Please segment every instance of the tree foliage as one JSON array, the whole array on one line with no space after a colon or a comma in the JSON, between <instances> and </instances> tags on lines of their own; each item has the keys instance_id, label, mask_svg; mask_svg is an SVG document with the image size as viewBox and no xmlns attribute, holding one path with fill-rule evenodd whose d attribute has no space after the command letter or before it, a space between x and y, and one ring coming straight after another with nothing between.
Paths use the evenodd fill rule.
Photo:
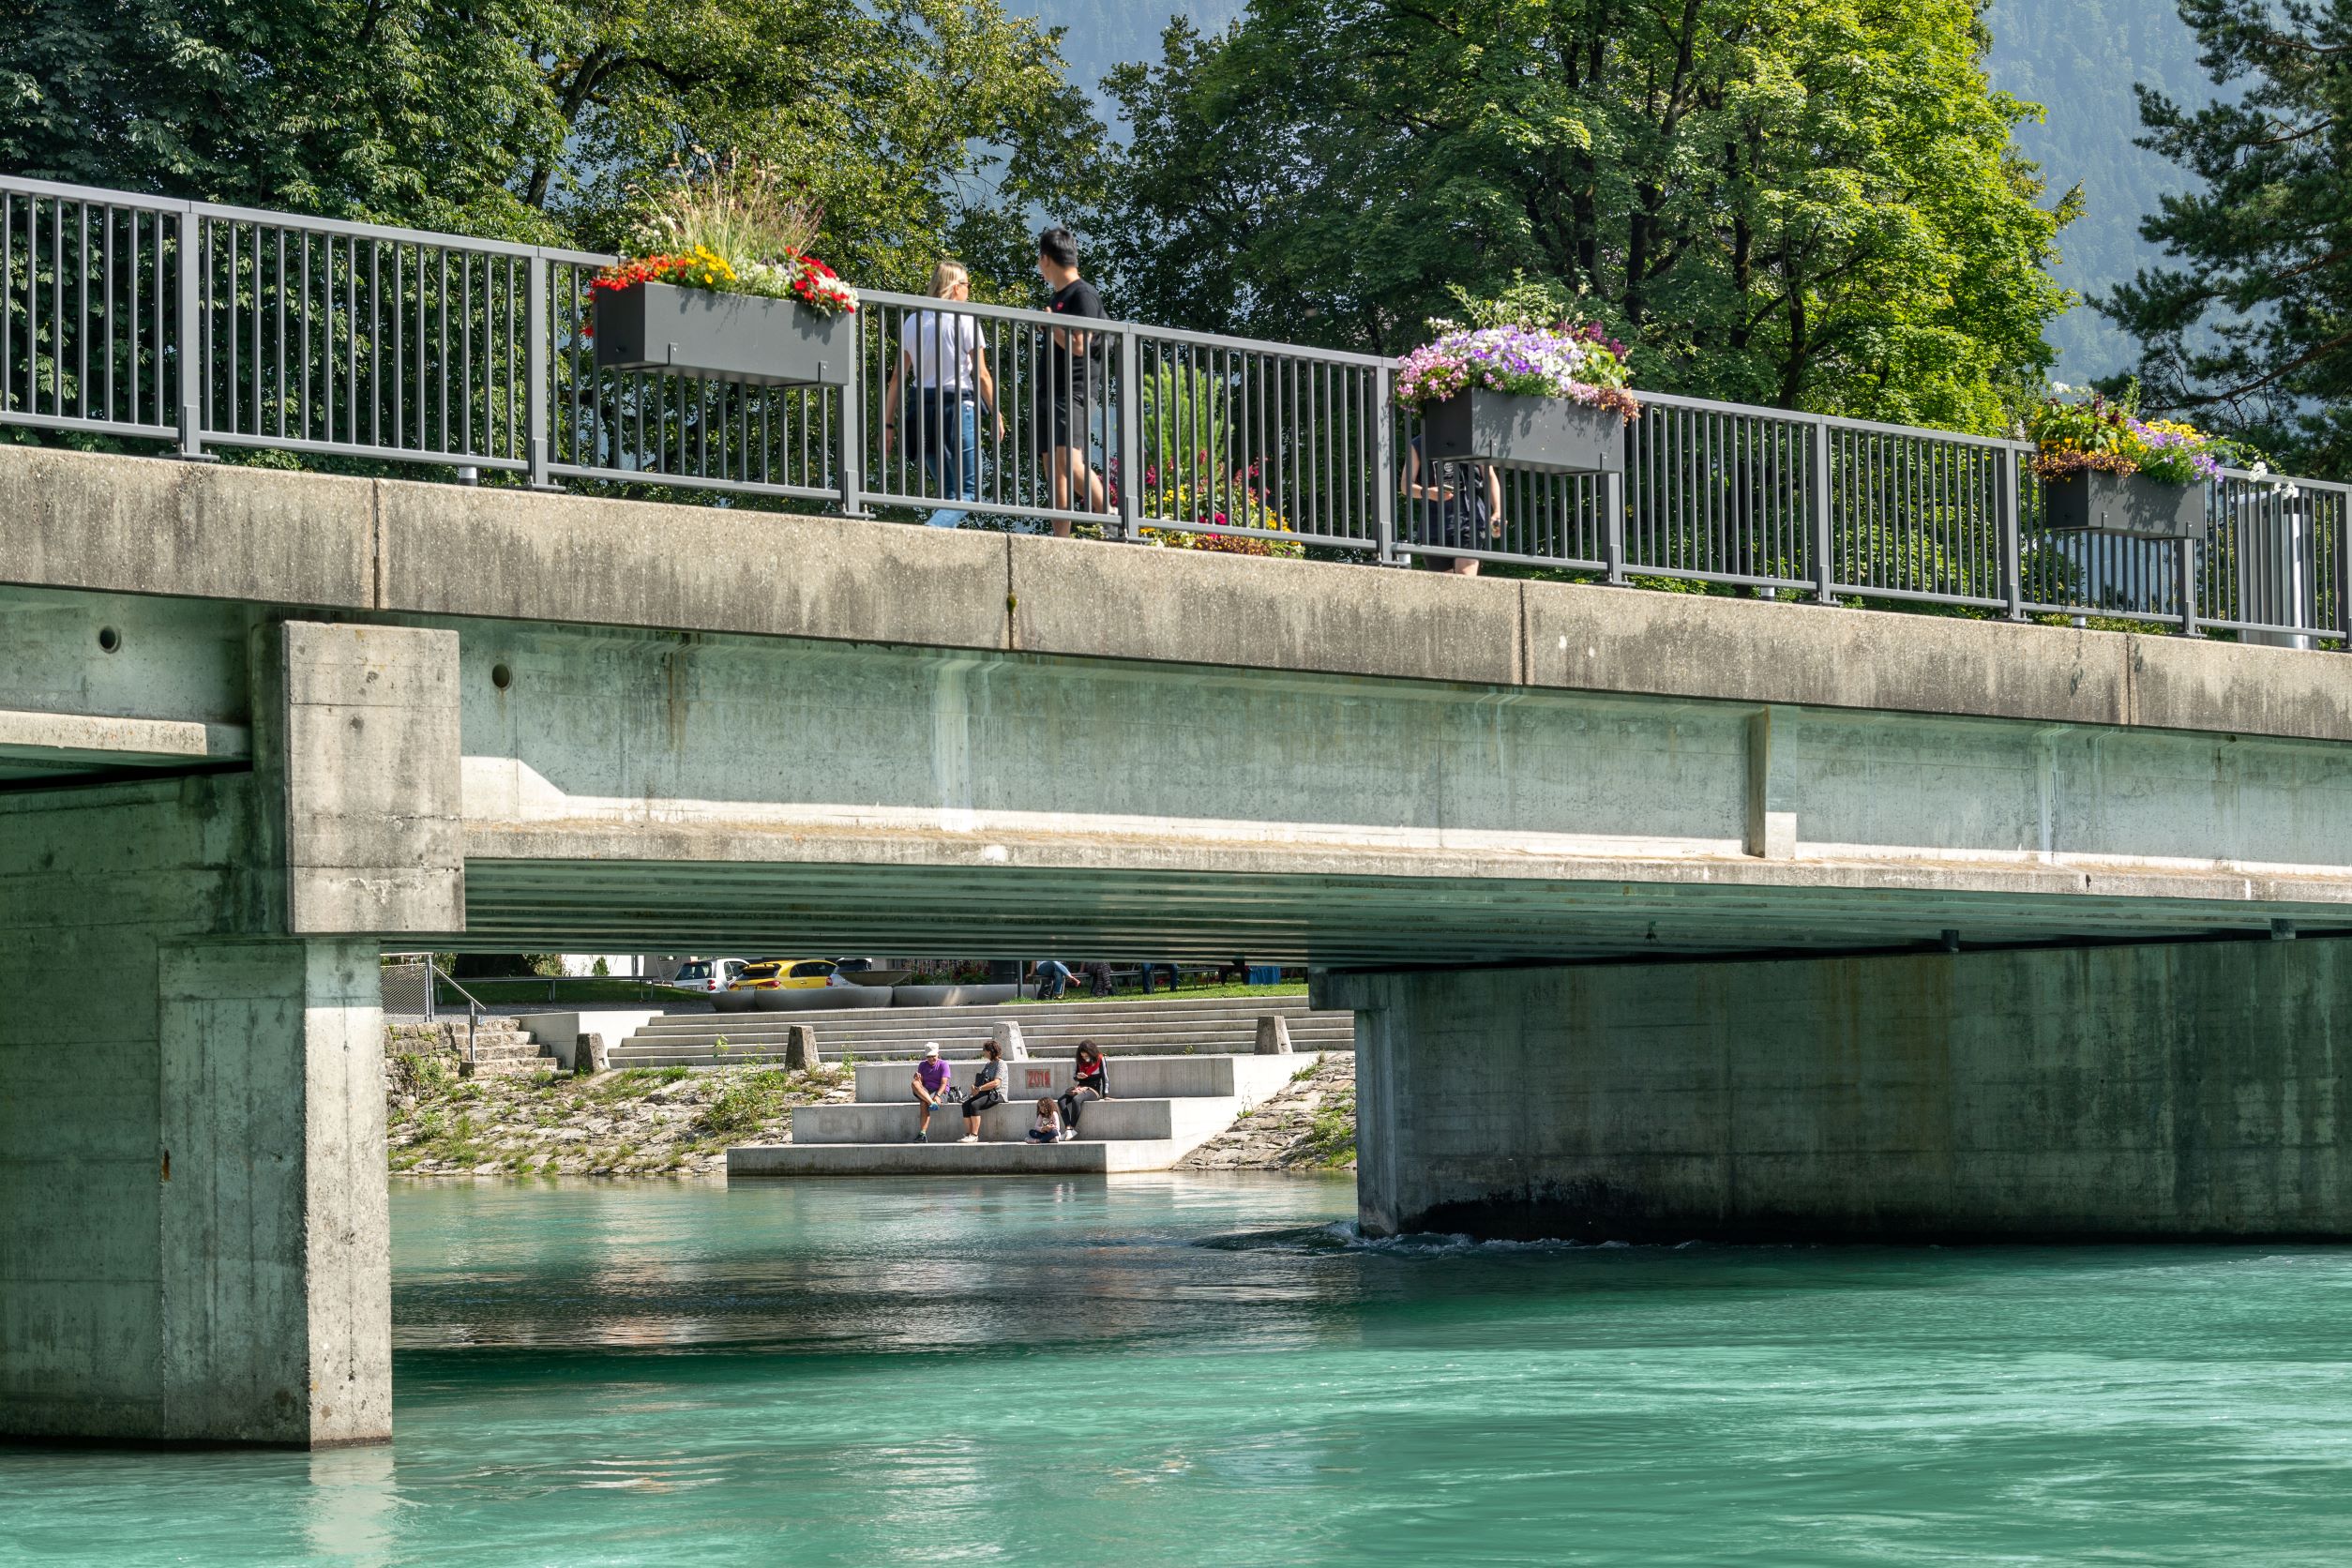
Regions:
<instances>
[{"instance_id":1,"label":"tree foliage","mask_svg":"<svg viewBox=\"0 0 2352 1568\"><path fill-rule=\"evenodd\" d=\"M2038 173L2011 149L2009 128L2031 111L1986 85L1974 0L1256 0L1243 19L1215 36L1171 24L1157 67L1124 67L1108 80L1134 130L1100 228L1129 309L1199 327L1299 336L1394 353L1415 339L1455 285L1493 295L1521 277L1559 281L1638 348L1644 386L1983 430L2004 424L2008 405L2050 362L2042 329L2068 302L2046 270L2069 204L2043 207Z\"/></svg>"},{"instance_id":2,"label":"tree foliage","mask_svg":"<svg viewBox=\"0 0 2352 1568\"><path fill-rule=\"evenodd\" d=\"M2138 371L2148 406L2192 414L2300 466L2337 475L2352 466L2352 0L2181 0L2179 11L2199 38L2202 65L2233 97L2190 112L2161 91L2140 91L2145 145L2171 158L2203 183L2194 193L2165 198L2142 229L2179 264L2144 270L2100 303L2142 345Z\"/></svg>"},{"instance_id":3,"label":"tree foliage","mask_svg":"<svg viewBox=\"0 0 2352 1568\"><path fill-rule=\"evenodd\" d=\"M1100 130L1083 94L1063 80L1056 33L1005 13L999 0L46 0L0 23L0 168L47 178L521 238L607 244L620 237L632 190L691 150L755 152L798 173L826 213L824 253L872 285L917 284L939 254L957 252L1006 286L1022 285L1030 260L1021 238L1033 204L1072 204L1092 192Z\"/></svg>"}]
</instances>

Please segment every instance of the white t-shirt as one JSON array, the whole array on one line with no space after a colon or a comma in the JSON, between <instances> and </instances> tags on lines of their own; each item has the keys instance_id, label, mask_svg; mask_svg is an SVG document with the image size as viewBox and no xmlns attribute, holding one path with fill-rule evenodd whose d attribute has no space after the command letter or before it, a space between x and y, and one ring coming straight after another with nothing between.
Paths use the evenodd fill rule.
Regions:
<instances>
[{"instance_id":1,"label":"white t-shirt","mask_svg":"<svg viewBox=\"0 0 2352 1568\"><path fill-rule=\"evenodd\" d=\"M925 309L904 318L901 330L901 352L914 362L916 383L923 388L975 393L980 339L976 318Z\"/></svg>"}]
</instances>

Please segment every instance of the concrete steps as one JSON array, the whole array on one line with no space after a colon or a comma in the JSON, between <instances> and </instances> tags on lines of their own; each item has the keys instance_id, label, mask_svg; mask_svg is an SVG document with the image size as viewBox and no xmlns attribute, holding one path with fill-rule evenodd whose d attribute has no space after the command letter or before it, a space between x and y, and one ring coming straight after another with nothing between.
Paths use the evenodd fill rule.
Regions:
<instances>
[{"instance_id":1,"label":"concrete steps","mask_svg":"<svg viewBox=\"0 0 2352 1568\"><path fill-rule=\"evenodd\" d=\"M503 1019L484 1018L474 1033L475 1078L529 1076L556 1066L553 1057L532 1034ZM464 1048L464 1028L460 1021L455 1035L460 1052Z\"/></svg>"},{"instance_id":2,"label":"concrete steps","mask_svg":"<svg viewBox=\"0 0 2352 1568\"><path fill-rule=\"evenodd\" d=\"M1314 1053L1285 1055L1134 1056L1108 1064L1113 1097L1083 1107L1075 1140L1051 1145L1027 1142L1036 1098L1061 1093L1070 1083L1067 1060L1037 1059L1004 1063L1008 1100L982 1113L979 1143L964 1143L964 1116L959 1104L935 1108L927 1138L916 1142L921 1108L912 1099L907 1063L859 1062L854 1103L802 1107L792 1113L792 1143L733 1147L727 1155L730 1177L912 1174L957 1175L1134 1171L1168 1168L1319 1060ZM976 1061L951 1062L950 1084L968 1090Z\"/></svg>"},{"instance_id":3,"label":"concrete steps","mask_svg":"<svg viewBox=\"0 0 2352 1568\"><path fill-rule=\"evenodd\" d=\"M853 1009L785 1015L672 1015L651 1019L611 1049L614 1066L705 1065L779 1054L793 1024L815 1029L819 1048L828 1060L912 1060L935 1039L950 1056L975 1054L1000 1019L1016 1022L1033 1057L1067 1057L1081 1040L1093 1038L1108 1057L1253 1052L1260 1016L1281 1016L1298 1050L1352 1049L1352 1015L1309 1012L1302 996L1264 998L1005 1005L1001 1007Z\"/></svg>"}]
</instances>

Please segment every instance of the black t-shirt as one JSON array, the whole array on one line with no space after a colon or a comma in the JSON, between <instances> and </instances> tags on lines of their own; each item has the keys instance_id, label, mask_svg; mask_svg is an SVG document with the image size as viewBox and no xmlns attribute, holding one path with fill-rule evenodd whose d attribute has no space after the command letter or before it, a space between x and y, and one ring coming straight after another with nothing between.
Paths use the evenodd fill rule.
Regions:
<instances>
[{"instance_id":1,"label":"black t-shirt","mask_svg":"<svg viewBox=\"0 0 2352 1568\"><path fill-rule=\"evenodd\" d=\"M1038 374L1041 395L1051 399L1084 399L1087 389L1089 362L1101 352L1102 336L1096 332L1084 351L1074 355L1067 345L1055 342L1048 328L1040 351ZM1081 277L1057 290L1047 309L1057 315L1107 320L1099 294L1091 282Z\"/></svg>"}]
</instances>

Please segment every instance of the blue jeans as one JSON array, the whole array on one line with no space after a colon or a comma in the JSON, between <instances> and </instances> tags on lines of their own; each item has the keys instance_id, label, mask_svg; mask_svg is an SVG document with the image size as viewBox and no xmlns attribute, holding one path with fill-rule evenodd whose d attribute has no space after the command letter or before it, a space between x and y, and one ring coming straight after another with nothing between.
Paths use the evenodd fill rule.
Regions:
<instances>
[{"instance_id":1,"label":"blue jeans","mask_svg":"<svg viewBox=\"0 0 2352 1568\"><path fill-rule=\"evenodd\" d=\"M940 495L970 503L977 499L979 470L977 404L972 395L934 388L919 390L919 437L927 478ZM933 510L926 525L942 528L957 528L969 514L965 508Z\"/></svg>"}]
</instances>

